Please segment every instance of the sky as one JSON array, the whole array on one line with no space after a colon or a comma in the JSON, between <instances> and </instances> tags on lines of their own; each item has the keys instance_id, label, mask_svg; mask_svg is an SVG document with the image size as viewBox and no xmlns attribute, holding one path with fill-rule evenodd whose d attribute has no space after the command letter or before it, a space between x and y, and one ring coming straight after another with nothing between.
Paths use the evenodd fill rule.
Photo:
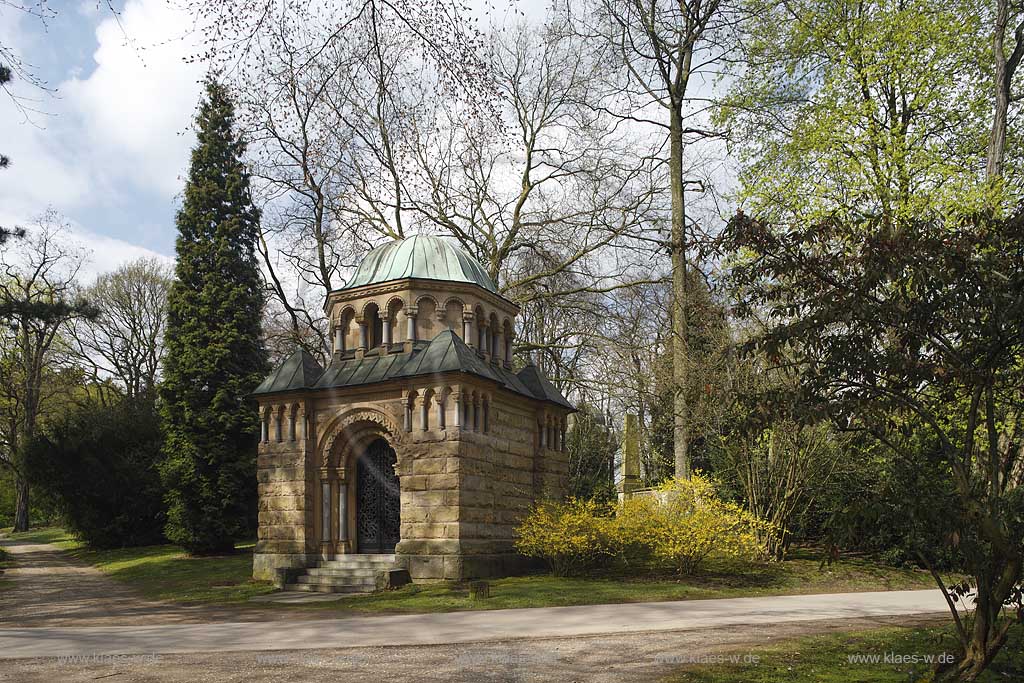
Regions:
<instances>
[{"instance_id":1,"label":"sky","mask_svg":"<svg viewBox=\"0 0 1024 683\"><path fill-rule=\"evenodd\" d=\"M0 1L0 43L22 56L33 73L48 84L43 91L18 78L7 87L32 112L18 107L12 99L0 91L0 152L11 158L11 167L0 171L0 226L31 226L33 218L52 208L70 223L74 240L91 254L82 274L83 284L127 261L144 256L173 261L176 230L174 223L188 169L189 153L195 138L190 126L207 66L188 60L201 38L190 15L180 8L181 0L111 0L116 14L107 7L107 0L48 0L58 15L44 22ZM489 20L499 23L510 17L542 22L550 0L466 0L476 18L484 25ZM21 0L23 5L32 6L36 0Z\"/></svg>"},{"instance_id":2,"label":"sky","mask_svg":"<svg viewBox=\"0 0 1024 683\"><path fill-rule=\"evenodd\" d=\"M92 252L84 272L85 280L131 259L146 256L173 259L175 235L174 216L178 209L194 137L190 126L206 67L186 60L198 38L190 17L170 0L115 0L116 16L98 0L50 0L57 16L45 22L0 3L0 43L17 50L51 91L43 92L20 80L10 84L11 91L36 112L26 115L7 96L0 96L0 151L11 158L11 167L0 172L0 225L31 225L32 219L52 207L69 221L75 239ZM540 19L544 0L522 0L520 9ZM477 0L482 8L488 0Z\"/></svg>"},{"instance_id":3,"label":"sky","mask_svg":"<svg viewBox=\"0 0 1024 683\"><path fill-rule=\"evenodd\" d=\"M184 62L192 40L189 17L162 0L130 0L114 5L121 11L120 20L93 0L59 0L51 5L60 13L46 23L0 4L0 40L23 56L37 76L46 81L50 93L42 91L21 80L11 84L12 91L37 112L24 113L7 97L0 99L0 150L11 159L11 166L0 174L0 225L26 224L49 207L59 211L71 223L76 238L93 252L85 273L93 275L140 256L172 257L174 246L174 214L187 168L188 152L194 138L189 128L204 67Z\"/></svg>"}]
</instances>

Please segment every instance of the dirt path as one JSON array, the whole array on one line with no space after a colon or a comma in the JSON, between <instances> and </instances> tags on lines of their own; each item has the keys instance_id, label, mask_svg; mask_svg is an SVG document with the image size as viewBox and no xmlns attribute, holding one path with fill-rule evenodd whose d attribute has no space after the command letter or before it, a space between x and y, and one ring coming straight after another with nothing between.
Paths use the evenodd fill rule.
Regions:
<instances>
[{"instance_id":1,"label":"dirt path","mask_svg":"<svg viewBox=\"0 0 1024 683\"><path fill-rule=\"evenodd\" d=\"M52 545L15 541L4 539L2 545L12 557L16 566L6 571L3 578L14 581L14 586L0 592L0 624L29 626L40 625L76 625L119 616L151 611L158 608L157 604L148 602L128 588L106 577L94 567L78 563Z\"/></svg>"},{"instance_id":2,"label":"dirt path","mask_svg":"<svg viewBox=\"0 0 1024 683\"><path fill-rule=\"evenodd\" d=\"M787 638L896 625L928 626L948 623L948 617L880 617L872 618L740 626L719 629L543 639L452 645L404 646L264 652L238 652L180 655L155 655L67 659L56 657L8 660L0 665L0 679L27 683L76 682L110 678L115 681L167 681L176 683L245 681L362 682L389 680L448 683L583 683L654 682L699 657L726 652L743 655L766 644Z\"/></svg>"},{"instance_id":3,"label":"dirt path","mask_svg":"<svg viewBox=\"0 0 1024 683\"><path fill-rule=\"evenodd\" d=\"M12 556L15 566L6 570L2 578L13 582L13 586L0 587L0 628L29 627L135 625L222 621L271 620L309 617L298 610L268 610L245 606L237 608L192 607L146 599L124 584L111 579L94 567L77 561L53 545L0 538L0 545Z\"/></svg>"}]
</instances>

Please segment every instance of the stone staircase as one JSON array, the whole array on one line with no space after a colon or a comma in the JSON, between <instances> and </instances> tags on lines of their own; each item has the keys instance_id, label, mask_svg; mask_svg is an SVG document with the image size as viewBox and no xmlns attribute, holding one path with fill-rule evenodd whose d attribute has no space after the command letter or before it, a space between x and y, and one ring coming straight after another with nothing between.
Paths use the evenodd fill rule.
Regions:
<instances>
[{"instance_id":1,"label":"stone staircase","mask_svg":"<svg viewBox=\"0 0 1024 683\"><path fill-rule=\"evenodd\" d=\"M395 554L350 554L336 556L336 559L319 561L316 567L307 569L284 586L285 590L330 593L357 593L372 592L377 589L377 573L395 569Z\"/></svg>"}]
</instances>

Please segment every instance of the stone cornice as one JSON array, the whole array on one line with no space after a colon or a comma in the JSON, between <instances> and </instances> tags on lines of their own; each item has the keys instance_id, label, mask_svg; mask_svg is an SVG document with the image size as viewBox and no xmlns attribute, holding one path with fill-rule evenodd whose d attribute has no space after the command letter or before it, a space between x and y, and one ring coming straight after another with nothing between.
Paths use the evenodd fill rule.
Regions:
<instances>
[{"instance_id":1,"label":"stone cornice","mask_svg":"<svg viewBox=\"0 0 1024 683\"><path fill-rule=\"evenodd\" d=\"M327 313L334 303L342 303L367 298L413 290L441 291L445 293L470 293L501 308L508 308L517 316L521 308L509 299L488 290L474 283L416 278L405 278L381 283L375 283L349 289L340 289L331 291L326 298L324 309Z\"/></svg>"}]
</instances>

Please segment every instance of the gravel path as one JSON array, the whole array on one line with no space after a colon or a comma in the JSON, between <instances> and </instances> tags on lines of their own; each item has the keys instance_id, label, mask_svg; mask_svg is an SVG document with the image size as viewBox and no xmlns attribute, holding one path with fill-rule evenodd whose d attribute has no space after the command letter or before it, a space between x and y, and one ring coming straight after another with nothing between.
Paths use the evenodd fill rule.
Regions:
<instances>
[{"instance_id":1,"label":"gravel path","mask_svg":"<svg viewBox=\"0 0 1024 683\"><path fill-rule=\"evenodd\" d=\"M192 623L166 623L149 625L0 628L0 659L46 656L109 656L153 653L176 654L214 652L270 651L394 645L438 645L533 638L553 638L625 633L710 629L746 625L775 625L796 622L942 613L945 603L938 590L806 595L473 611L421 614L378 615L282 622L268 621Z\"/></svg>"}]
</instances>

